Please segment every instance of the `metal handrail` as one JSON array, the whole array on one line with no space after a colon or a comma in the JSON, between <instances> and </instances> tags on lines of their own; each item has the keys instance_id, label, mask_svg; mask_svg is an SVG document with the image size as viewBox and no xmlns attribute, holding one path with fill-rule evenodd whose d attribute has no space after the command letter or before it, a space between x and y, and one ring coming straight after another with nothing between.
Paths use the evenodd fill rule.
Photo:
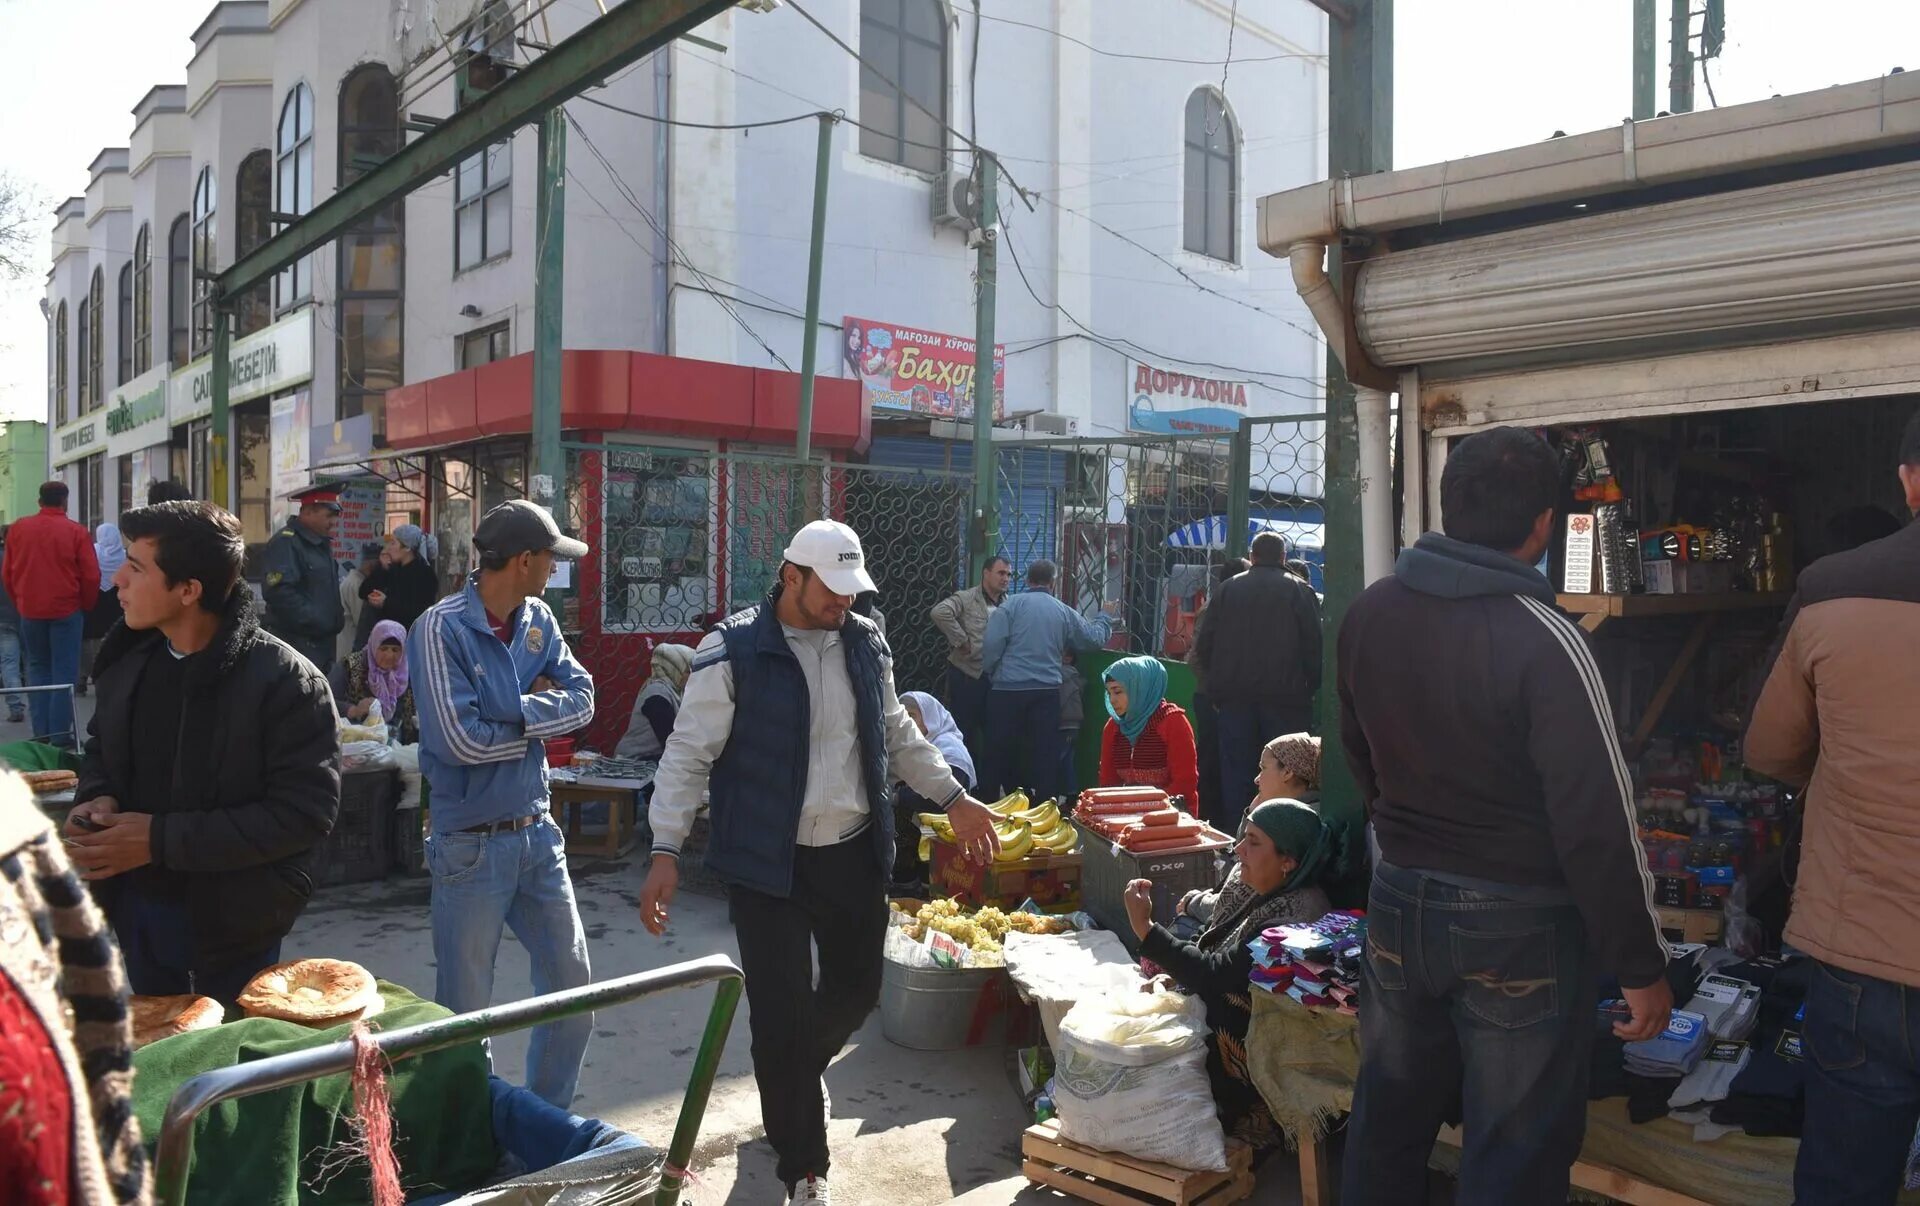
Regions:
<instances>
[{"instance_id":1,"label":"metal handrail","mask_svg":"<svg viewBox=\"0 0 1920 1206\"><path fill-rule=\"evenodd\" d=\"M743 985L742 971L726 955L713 956L370 1036L384 1057L392 1062L661 993L717 981L714 998L655 1197L656 1206L673 1206L680 1192ZM164 1117L156 1158L155 1200L163 1206L184 1206L194 1139L194 1123L201 1114L219 1103L350 1071L357 1053L351 1039L330 1044L202 1073L181 1085L171 1098Z\"/></svg>"}]
</instances>

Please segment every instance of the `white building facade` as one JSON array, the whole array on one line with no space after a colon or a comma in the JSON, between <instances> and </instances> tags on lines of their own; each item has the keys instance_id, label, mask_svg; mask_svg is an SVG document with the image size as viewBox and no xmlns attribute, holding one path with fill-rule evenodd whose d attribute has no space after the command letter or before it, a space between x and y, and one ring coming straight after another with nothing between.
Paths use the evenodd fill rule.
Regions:
<instances>
[{"instance_id":1,"label":"white building facade","mask_svg":"<svg viewBox=\"0 0 1920 1206\"><path fill-rule=\"evenodd\" d=\"M1000 161L996 341L1003 351L1001 422L1042 436L1176 436L1228 430L1245 417L1318 413L1323 352L1283 264L1257 251L1255 192L1318 179L1325 161L1326 19L1306 0L981 0L815 0L805 7L735 8L567 104L563 410L570 440L634 441L687 454L680 472L709 476L706 532L663 582L618 586L661 615L606 631L687 632L708 609L754 597L755 576L722 539L737 490L700 458L791 448L803 345L817 345L816 449L839 460L963 467L967 443L941 421L970 413L977 225L969 205L976 142ZM596 7L460 0L232 0L215 5L182 49L186 82L157 84L134 106L128 146L95 157L87 193L61 206L47 291L50 454L90 524L144 502L146 484L168 476L208 495L211 315L207 278L379 162L487 82L583 29ZM409 521L438 531L449 585L471 564L466 539L479 512L526 488L535 288L537 133L529 127L405 198L240 303L232 333L230 499L252 545L265 541L288 512L287 494L316 480L341 481L348 505L339 552ZM803 323L819 113L834 114L819 326ZM627 559L622 573L652 572L652 555ZM583 587L611 599L613 571Z\"/></svg>"}]
</instances>

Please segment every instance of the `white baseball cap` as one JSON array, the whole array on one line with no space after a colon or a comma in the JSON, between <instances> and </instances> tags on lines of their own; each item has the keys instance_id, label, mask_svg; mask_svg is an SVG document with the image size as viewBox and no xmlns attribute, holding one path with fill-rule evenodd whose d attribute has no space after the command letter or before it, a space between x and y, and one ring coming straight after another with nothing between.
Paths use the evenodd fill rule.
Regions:
<instances>
[{"instance_id":1,"label":"white baseball cap","mask_svg":"<svg viewBox=\"0 0 1920 1206\"><path fill-rule=\"evenodd\" d=\"M818 520L806 525L796 533L783 554L784 561L811 569L834 594L850 596L877 589L866 569L863 549L858 535L850 526L831 520Z\"/></svg>"}]
</instances>

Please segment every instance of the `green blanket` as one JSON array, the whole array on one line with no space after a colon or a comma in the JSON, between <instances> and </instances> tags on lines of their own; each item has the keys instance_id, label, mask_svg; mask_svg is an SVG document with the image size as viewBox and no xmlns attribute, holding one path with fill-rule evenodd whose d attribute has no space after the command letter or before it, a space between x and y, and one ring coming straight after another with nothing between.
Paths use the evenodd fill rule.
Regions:
<instances>
[{"instance_id":1,"label":"green blanket","mask_svg":"<svg viewBox=\"0 0 1920 1206\"><path fill-rule=\"evenodd\" d=\"M367 1162L353 1151L351 1081L340 1075L219 1104L197 1119L188 1200L194 1206L314 1206L368 1201ZM493 1136L487 1055L479 1042L400 1061L389 1070L397 1156L408 1192L470 1190L493 1172L499 1159ZM320 1031L272 1019L250 1018L151 1044L135 1054L134 1106L148 1147L157 1145L166 1106L179 1086L201 1072L338 1041L348 1036L349 1025ZM387 1004L372 1023L377 1029L393 1030L451 1016L447 1010L383 980L379 986Z\"/></svg>"},{"instance_id":2,"label":"green blanket","mask_svg":"<svg viewBox=\"0 0 1920 1206\"><path fill-rule=\"evenodd\" d=\"M78 771L81 766L81 758L73 752L43 743L31 741L0 743L0 761L17 771L71 770Z\"/></svg>"}]
</instances>

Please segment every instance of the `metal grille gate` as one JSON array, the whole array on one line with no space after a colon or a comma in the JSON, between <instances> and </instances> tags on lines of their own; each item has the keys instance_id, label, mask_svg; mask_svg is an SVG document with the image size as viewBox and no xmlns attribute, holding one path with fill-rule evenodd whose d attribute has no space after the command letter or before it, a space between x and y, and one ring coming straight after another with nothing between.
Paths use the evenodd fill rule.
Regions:
<instances>
[{"instance_id":1,"label":"metal grille gate","mask_svg":"<svg viewBox=\"0 0 1920 1206\"><path fill-rule=\"evenodd\" d=\"M824 513L860 531L875 579L899 689L937 690L946 660L945 643L926 618L934 603L969 582L973 479L965 461L941 469L811 462L770 454L630 444L569 443L566 523L593 551L566 573L562 620L577 655L596 678L598 716L580 744L610 752L623 734L659 643L695 644L715 619L760 601L773 582L786 540L803 521ZM1251 526L1281 531L1318 583L1324 459L1323 425L1312 417L1251 420L1233 435L1023 441L996 449L1002 554L1012 560L1018 585L1034 559L1058 563L1060 597L1089 615L1111 600L1121 604L1116 644L1131 651L1183 658L1214 567L1224 561L1234 493L1243 491Z\"/></svg>"}]
</instances>

